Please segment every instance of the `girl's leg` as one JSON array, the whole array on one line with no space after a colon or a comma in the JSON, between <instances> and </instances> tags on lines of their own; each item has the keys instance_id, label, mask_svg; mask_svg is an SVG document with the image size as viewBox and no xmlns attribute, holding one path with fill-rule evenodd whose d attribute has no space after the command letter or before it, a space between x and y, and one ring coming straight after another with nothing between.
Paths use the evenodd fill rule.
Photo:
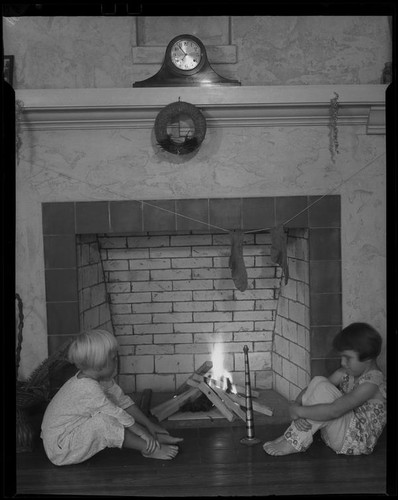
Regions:
<instances>
[{"instance_id":1,"label":"girl's leg","mask_svg":"<svg viewBox=\"0 0 398 500\"><path fill-rule=\"evenodd\" d=\"M56 465L63 465L76 464L85 461L102 450L108 447L121 447L123 442L124 434L124 428L115 418L105 414L98 413L66 435L66 433L55 439L43 441L48 458Z\"/></svg>"},{"instance_id":2,"label":"girl's leg","mask_svg":"<svg viewBox=\"0 0 398 500\"><path fill-rule=\"evenodd\" d=\"M312 442L312 437L320 428L322 437L328 446L336 451L340 449L343 444L346 429L351 419L352 411L338 418L326 421L307 420L311 423L312 427L308 433L309 437L299 436L299 445L301 437L303 451L309 447ZM302 398L302 404L308 406L321 403L331 403L342 396L341 391L335 386L329 382L326 377L314 377L312 384L310 382L309 389L304 394Z\"/></svg>"},{"instance_id":3,"label":"girl's leg","mask_svg":"<svg viewBox=\"0 0 398 500\"><path fill-rule=\"evenodd\" d=\"M71 432L57 439L42 440L48 457L54 465L63 465L76 464L85 461L105 448L119 448L123 447L134 449L141 451L143 455L147 457L167 460L175 457L178 452L178 446L163 444L153 453L148 455L144 452L146 445L145 441L126 429L120 422L113 417L99 412Z\"/></svg>"},{"instance_id":4,"label":"girl's leg","mask_svg":"<svg viewBox=\"0 0 398 500\"><path fill-rule=\"evenodd\" d=\"M310 446L313 441L313 436L318 429L322 428L325 435L328 436L328 441L324 438L327 444L334 449L338 448L340 441L344 439L344 435L347 423L347 415L331 421L317 421L306 419L311 425L310 431L302 431L297 428L294 420L282 436L271 442L265 443L263 447L266 452L272 455L283 455L305 451ZM320 403L330 403L341 397L341 393L334 385L329 382L327 378L318 376L313 378L310 383L302 398L302 405L308 406Z\"/></svg>"},{"instance_id":5,"label":"girl's leg","mask_svg":"<svg viewBox=\"0 0 398 500\"><path fill-rule=\"evenodd\" d=\"M142 455L145 457L158 459L169 460L175 457L178 453L178 447L173 445L165 444L161 444L153 453L149 454L145 453L146 446L146 442L127 428L126 427L123 444L123 447L137 450L141 451Z\"/></svg>"}]
</instances>

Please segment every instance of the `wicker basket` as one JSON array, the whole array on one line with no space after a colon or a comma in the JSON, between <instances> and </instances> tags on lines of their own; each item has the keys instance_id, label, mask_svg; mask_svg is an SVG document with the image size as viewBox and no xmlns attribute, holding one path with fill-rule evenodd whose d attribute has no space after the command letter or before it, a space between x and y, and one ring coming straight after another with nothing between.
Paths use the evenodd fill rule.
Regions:
<instances>
[{"instance_id":1,"label":"wicker basket","mask_svg":"<svg viewBox=\"0 0 398 500\"><path fill-rule=\"evenodd\" d=\"M17 453L33 451L37 432L36 432L32 423L32 419L29 413L29 409L45 401L46 400L45 393L42 388L30 388L27 390L24 389L24 384L18 382L17 386L16 397L16 449Z\"/></svg>"},{"instance_id":2,"label":"wicker basket","mask_svg":"<svg viewBox=\"0 0 398 500\"><path fill-rule=\"evenodd\" d=\"M25 390L21 388L17 388L16 399L16 404L17 408L22 409L27 409L32 407L46 400L42 390L38 388L34 389Z\"/></svg>"},{"instance_id":3,"label":"wicker basket","mask_svg":"<svg viewBox=\"0 0 398 500\"><path fill-rule=\"evenodd\" d=\"M31 422L27 414L26 410L17 407L16 412L16 449L17 453L20 453L33 451L34 447L35 433Z\"/></svg>"}]
</instances>

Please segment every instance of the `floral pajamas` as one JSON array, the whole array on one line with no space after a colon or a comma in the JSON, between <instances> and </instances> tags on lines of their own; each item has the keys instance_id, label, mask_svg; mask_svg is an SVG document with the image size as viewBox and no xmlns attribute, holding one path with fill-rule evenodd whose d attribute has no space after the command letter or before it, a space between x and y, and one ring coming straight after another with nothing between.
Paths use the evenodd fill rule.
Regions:
<instances>
[{"instance_id":1,"label":"floral pajamas","mask_svg":"<svg viewBox=\"0 0 398 500\"><path fill-rule=\"evenodd\" d=\"M284 434L286 440L299 451L305 451L313 441L313 436L320 428L322 440L338 454L347 454L358 455L371 453L386 423L386 386L383 375L379 370L372 370L361 376L355 383L353 377L346 374L343 378L339 388L335 387L327 378L318 376L313 378L302 397L302 405L307 406L333 402L344 394L350 392L361 383L370 382L378 386L380 391L384 397L384 400L374 399L368 400L362 405L336 419L325 421L318 421L306 419L313 427L308 431L300 431L293 421Z\"/></svg>"},{"instance_id":2,"label":"floral pajamas","mask_svg":"<svg viewBox=\"0 0 398 500\"><path fill-rule=\"evenodd\" d=\"M134 418L124 410L135 403L130 397L124 394L122 390L113 380L108 382L100 382L87 378L78 378L76 374L63 385L48 405L43 418L41 435L46 453L51 462L57 465L77 464L86 460L106 447L116 447L121 448L124 440L125 428L134 424Z\"/></svg>"}]
</instances>

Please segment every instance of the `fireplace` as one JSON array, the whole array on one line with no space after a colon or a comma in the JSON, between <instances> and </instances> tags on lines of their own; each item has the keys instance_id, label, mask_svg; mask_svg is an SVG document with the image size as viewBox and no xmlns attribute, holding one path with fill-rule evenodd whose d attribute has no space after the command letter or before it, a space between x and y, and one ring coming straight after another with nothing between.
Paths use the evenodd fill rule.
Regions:
<instances>
[{"instance_id":1,"label":"fireplace","mask_svg":"<svg viewBox=\"0 0 398 500\"><path fill-rule=\"evenodd\" d=\"M114 331L120 345L120 385L129 392L139 392L148 387L155 391L173 392L204 362L210 359L215 345L222 345L225 366L237 384L244 382L243 344L249 345L253 387L272 388L290 400L308 383L309 377L330 372L339 363L331 349L331 340L341 326L340 196L329 195L314 203L320 196L294 196L251 198L222 198L173 200L72 202L46 203L42 204L48 336L49 353L84 328L102 327ZM245 230L244 258L250 285L245 292L239 292L233 284L228 266L230 229ZM270 261L270 229L298 214L286 226L288 234L289 283L281 279L281 269Z\"/></svg>"}]
</instances>

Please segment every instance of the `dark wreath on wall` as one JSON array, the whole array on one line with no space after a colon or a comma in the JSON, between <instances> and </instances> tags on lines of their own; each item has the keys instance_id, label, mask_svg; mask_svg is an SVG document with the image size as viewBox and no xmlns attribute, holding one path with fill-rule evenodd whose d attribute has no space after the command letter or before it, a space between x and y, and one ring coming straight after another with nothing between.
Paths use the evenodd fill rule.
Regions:
<instances>
[{"instance_id":1,"label":"dark wreath on wall","mask_svg":"<svg viewBox=\"0 0 398 500\"><path fill-rule=\"evenodd\" d=\"M190 103L179 101L170 104L163 108L156 117L154 129L157 142L162 149L173 154L180 155L188 154L193 152L199 148L205 137L206 133L206 121L200 110ZM168 127L173 123L187 117L193 122L193 129L189 129L183 140L176 140L172 135L168 133Z\"/></svg>"}]
</instances>

